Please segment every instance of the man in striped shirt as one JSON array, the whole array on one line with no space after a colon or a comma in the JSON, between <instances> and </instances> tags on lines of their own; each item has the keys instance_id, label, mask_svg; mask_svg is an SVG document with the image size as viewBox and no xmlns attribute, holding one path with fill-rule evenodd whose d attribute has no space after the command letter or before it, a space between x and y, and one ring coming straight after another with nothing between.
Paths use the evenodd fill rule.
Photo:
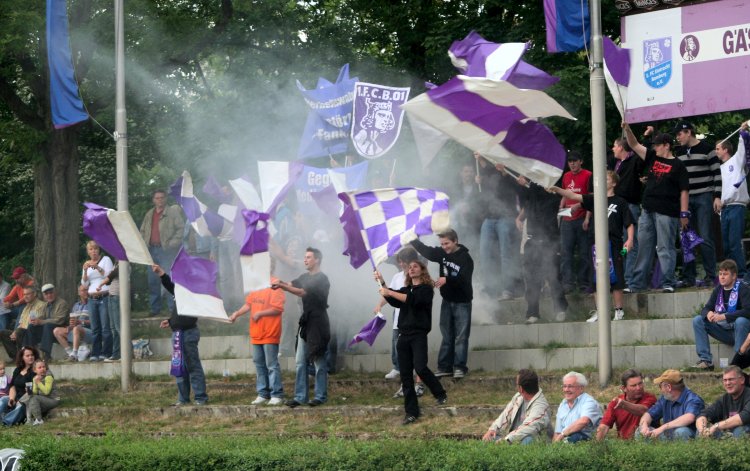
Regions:
<instances>
[{"instance_id":1,"label":"man in striped shirt","mask_svg":"<svg viewBox=\"0 0 750 471\"><path fill-rule=\"evenodd\" d=\"M712 230L712 212L718 213L721 209L721 177L720 162L712 146L696 138L695 129L691 123L683 121L675 129L677 142L681 145L675 148L675 154L684 164L687 169L689 177L689 200L690 226L695 229L704 241L700 246L705 274L705 281L712 287L716 276L716 258ZM693 286L696 281L696 261L684 265L682 273L681 282L677 287L684 287Z\"/></svg>"}]
</instances>

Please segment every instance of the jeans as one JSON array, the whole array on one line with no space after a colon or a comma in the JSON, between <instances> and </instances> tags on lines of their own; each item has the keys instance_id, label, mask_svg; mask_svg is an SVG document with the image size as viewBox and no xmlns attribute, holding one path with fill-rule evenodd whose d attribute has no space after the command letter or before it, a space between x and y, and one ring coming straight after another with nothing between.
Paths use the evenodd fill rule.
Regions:
<instances>
[{"instance_id":1,"label":"jeans","mask_svg":"<svg viewBox=\"0 0 750 471\"><path fill-rule=\"evenodd\" d=\"M0 330L12 329L12 327L13 321L14 323L13 315L12 311L7 312L9 313L0 314Z\"/></svg>"},{"instance_id":2,"label":"jeans","mask_svg":"<svg viewBox=\"0 0 750 471\"><path fill-rule=\"evenodd\" d=\"M112 339L112 349L111 358L116 359L120 359L121 355L120 340L120 296L116 295L109 295L108 314L108 324L111 331Z\"/></svg>"},{"instance_id":3,"label":"jeans","mask_svg":"<svg viewBox=\"0 0 750 471\"><path fill-rule=\"evenodd\" d=\"M523 258L525 286L525 297L527 305L526 317L539 317L539 300L546 281L549 286L551 298L553 302L554 312L561 312L566 310L568 306L560 280L558 256L556 252L557 244L539 237L527 240Z\"/></svg>"},{"instance_id":4,"label":"jeans","mask_svg":"<svg viewBox=\"0 0 750 471\"><path fill-rule=\"evenodd\" d=\"M639 248L638 255L630 286L634 290L645 290L650 278L654 252L655 251L659 261L663 276L663 287L675 287L675 266L677 257L675 243L679 223L677 218L649 211L644 209L641 214L639 220L638 234Z\"/></svg>"},{"instance_id":5,"label":"jeans","mask_svg":"<svg viewBox=\"0 0 750 471\"><path fill-rule=\"evenodd\" d=\"M391 359L394 370L399 371L398 354L397 349L397 345L399 333L399 329L392 329L392 344Z\"/></svg>"},{"instance_id":6,"label":"jeans","mask_svg":"<svg viewBox=\"0 0 750 471\"><path fill-rule=\"evenodd\" d=\"M739 204L733 204L723 208L721 214L721 232L725 258L734 260L737 264L739 277L742 278L746 275L746 264L742 239L744 234L746 206Z\"/></svg>"},{"instance_id":7,"label":"jeans","mask_svg":"<svg viewBox=\"0 0 750 471\"><path fill-rule=\"evenodd\" d=\"M7 396L4 396L0 397L0 419L2 419L6 413L6 412L8 408L9 396L5 395Z\"/></svg>"},{"instance_id":8,"label":"jeans","mask_svg":"<svg viewBox=\"0 0 750 471\"><path fill-rule=\"evenodd\" d=\"M93 342L91 353L91 357L98 357L102 356L107 357L111 356L112 352L112 337L109 324L108 305L108 296L97 299L89 298L89 309Z\"/></svg>"},{"instance_id":9,"label":"jeans","mask_svg":"<svg viewBox=\"0 0 750 471\"><path fill-rule=\"evenodd\" d=\"M10 426L20 424L25 420L26 416L26 407L21 403L17 400L14 408L5 414L2 420L2 423L7 426Z\"/></svg>"},{"instance_id":10,"label":"jeans","mask_svg":"<svg viewBox=\"0 0 750 471\"><path fill-rule=\"evenodd\" d=\"M258 396L268 399L272 397L277 398L282 398L284 394L281 376L281 371L278 359L279 348L279 344L252 344L252 354L256 369L256 388Z\"/></svg>"},{"instance_id":11,"label":"jeans","mask_svg":"<svg viewBox=\"0 0 750 471\"><path fill-rule=\"evenodd\" d=\"M195 327L183 331L183 350L187 373L185 376L176 378L176 383L178 391L178 401L181 403L190 403L190 391L192 386L195 401L205 403L208 399L206 388L205 376L200 359L198 344L200 340L200 333L199 328Z\"/></svg>"},{"instance_id":12,"label":"jeans","mask_svg":"<svg viewBox=\"0 0 750 471\"><path fill-rule=\"evenodd\" d=\"M715 245L713 241L712 221L713 209L713 192L707 192L696 195L690 195L689 202L689 209L691 213L690 224L693 229L695 229L704 242L699 245L706 277L713 280L716 276L716 264ZM682 277L684 281L694 281L696 278L696 262L694 261L684 265ZM744 232L744 225L741 231Z\"/></svg>"},{"instance_id":13,"label":"jeans","mask_svg":"<svg viewBox=\"0 0 750 471\"><path fill-rule=\"evenodd\" d=\"M584 434L584 433L580 432L576 432L569 435L565 438L564 439L565 442L573 444L582 441L587 441L591 439L591 437Z\"/></svg>"},{"instance_id":14,"label":"jeans","mask_svg":"<svg viewBox=\"0 0 750 471\"><path fill-rule=\"evenodd\" d=\"M573 288L576 282L573 265L574 259L574 251L578 252L579 266L577 272L577 283L579 288L586 288L592 284L592 268L591 245L589 241L590 233L583 230L584 217L579 219L570 221L565 220L561 221L560 230L561 243L560 254L561 259L560 264L560 269L562 277L562 283L565 288Z\"/></svg>"},{"instance_id":15,"label":"jeans","mask_svg":"<svg viewBox=\"0 0 750 471\"><path fill-rule=\"evenodd\" d=\"M707 362L712 363L712 356L708 339L709 335L714 338L727 345L734 346L734 351L738 352L742 344L750 332L750 320L740 317L732 324L733 329L726 329L716 323L710 322L699 315L693 317L693 327L697 352L699 359Z\"/></svg>"},{"instance_id":16,"label":"jeans","mask_svg":"<svg viewBox=\"0 0 750 471\"><path fill-rule=\"evenodd\" d=\"M438 370L448 372L459 369L467 373L468 347L470 333L472 304L452 302L443 299L440 312L440 328L442 336L442 340L438 356ZM408 377L410 369L403 373Z\"/></svg>"},{"instance_id":17,"label":"jeans","mask_svg":"<svg viewBox=\"0 0 750 471\"><path fill-rule=\"evenodd\" d=\"M416 333L408 335L400 334L397 344L403 392L406 415L420 417L420 412L412 371L415 371L436 399L445 397L446 393L440 382L427 365L428 357L427 333Z\"/></svg>"},{"instance_id":18,"label":"jeans","mask_svg":"<svg viewBox=\"0 0 750 471\"><path fill-rule=\"evenodd\" d=\"M485 286L485 289L490 296L496 296L504 292L509 292L513 290L518 266L519 245L515 243L516 235L515 219L511 217L504 217L496 219L485 219L481 225L479 250L482 270L482 276L485 281L496 280L498 285ZM499 267L493 256L493 243L499 249L500 257Z\"/></svg>"},{"instance_id":19,"label":"jeans","mask_svg":"<svg viewBox=\"0 0 750 471\"><path fill-rule=\"evenodd\" d=\"M160 314L162 307L162 300L165 299L170 312L174 309L174 300L172 296L167 295L163 296L162 293L163 288L161 282L160 277L155 274L152 270L147 270L148 283L149 289L149 298L150 314L155 315ZM167 274L171 274L171 266L177 254L177 250L169 250L158 247L149 246L149 252L155 264L160 265Z\"/></svg>"},{"instance_id":20,"label":"jeans","mask_svg":"<svg viewBox=\"0 0 750 471\"><path fill-rule=\"evenodd\" d=\"M297 349L295 358L296 366L296 370L294 398L298 403L307 403L309 400L309 384L307 372L307 360L306 343L303 339L298 337L297 342ZM327 402L328 368L325 356L320 357L316 357L313 361L315 368L314 398L322 403Z\"/></svg>"},{"instance_id":21,"label":"jeans","mask_svg":"<svg viewBox=\"0 0 750 471\"><path fill-rule=\"evenodd\" d=\"M634 223L634 230L633 245L631 249L627 254L625 258L625 271L624 275L625 279L625 284L629 286L631 283L634 270L639 249L638 238L638 220L642 211L638 204L628 204ZM623 227L623 238L627 240L627 228Z\"/></svg>"},{"instance_id":22,"label":"jeans","mask_svg":"<svg viewBox=\"0 0 750 471\"><path fill-rule=\"evenodd\" d=\"M53 330L60 326L53 324L43 324L41 327L42 331L41 336L41 340L39 348L44 354L46 359L51 359L51 354L53 345L55 341Z\"/></svg>"},{"instance_id":23,"label":"jeans","mask_svg":"<svg viewBox=\"0 0 750 471\"><path fill-rule=\"evenodd\" d=\"M673 440L687 440L695 437L696 433L695 429L692 429L689 427L682 426L675 429L668 430L662 433L658 438L660 441ZM642 439L643 437L640 431L640 427L637 427L635 434L635 439ZM649 430L654 430L655 427L649 427Z\"/></svg>"}]
</instances>

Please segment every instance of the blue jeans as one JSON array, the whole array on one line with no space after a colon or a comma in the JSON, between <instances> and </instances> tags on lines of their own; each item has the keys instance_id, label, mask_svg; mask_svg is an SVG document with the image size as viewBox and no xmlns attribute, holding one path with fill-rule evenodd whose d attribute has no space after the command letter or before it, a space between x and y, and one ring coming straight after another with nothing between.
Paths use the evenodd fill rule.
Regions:
<instances>
[{"instance_id":1,"label":"blue jeans","mask_svg":"<svg viewBox=\"0 0 750 471\"><path fill-rule=\"evenodd\" d=\"M737 264L739 277L743 278L746 272L746 264L742 242L745 225L745 218L746 206L739 204L722 207L721 218L721 232L725 258L734 260Z\"/></svg>"},{"instance_id":2,"label":"blue jeans","mask_svg":"<svg viewBox=\"0 0 750 471\"><path fill-rule=\"evenodd\" d=\"M696 430L689 427L682 426L675 429L668 430L659 435L658 440L662 441L673 440L687 440L695 437L696 433ZM639 440L644 438L643 437L640 431L640 427L637 427L635 434L635 439ZM649 430L654 430L656 427L649 427Z\"/></svg>"},{"instance_id":3,"label":"blue jeans","mask_svg":"<svg viewBox=\"0 0 750 471\"><path fill-rule=\"evenodd\" d=\"M638 222L641 212L640 206L636 204L628 204L634 223L634 232L633 245L631 249L627 254L625 258L625 271L624 276L626 285L630 286L635 267L639 249L638 238ZM627 228L623 227L623 237L625 241L627 238Z\"/></svg>"},{"instance_id":4,"label":"blue jeans","mask_svg":"<svg viewBox=\"0 0 750 471\"><path fill-rule=\"evenodd\" d=\"M20 424L24 422L26 418L26 407L17 400L14 408L6 413L2 420L2 424L9 426Z\"/></svg>"},{"instance_id":5,"label":"blue jeans","mask_svg":"<svg viewBox=\"0 0 750 471\"><path fill-rule=\"evenodd\" d=\"M590 236L589 231L584 231L583 226L584 218L571 221L561 220L560 231L561 242L560 253L561 260L560 265L560 270L562 278L562 283L565 289L573 288L577 282L579 288L586 288L592 284L592 260L589 239ZM574 276L574 252L578 252L579 266L577 272L577 277Z\"/></svg>"},{"instance_id":6,"label":"blue jeans","mask_svg":"<svg viewBox=\"0 0 750 471\"><path fill-rule=\"evenodd\" d=\"M519 252L520 246L513 243L516 236L515 218L509 217L503 217L496 219L485 219L481 225L479 251L480 255L483 279L487 281L497 280L497 285L486 286L485 289L490 296L496 296L503 292L509 292L513 289L518 268ZM493 256L493 243L499 249L500 259L499 267Z\"/></svg>"},{"instance_id":7,"label":"blue jeans","mask_svg":"<svg viewBox=\"0 0 750 471\"><path fill-rule=\"evenodd\" d=\"M394 370L399 371L398 355L397 348L398 337L399 333L398 329L392 329L392 346L391 359Z\"/></svg>"},{"instance_id":8,"label":"blue jeans","mask_svg":"<svg viewBox=\"0 0 750 471\"><path fill-rule=\"evenodd\" d=\"M178 401L181 403L190 403L190 391L192 386L195 402L206 402L208 398L206 391L206 385L204 372L201 362L198 348L198 344L200 340L200 333L199 328L195 327L183 331L183 350L187 373L185 376L176 378L176 383L178 391Z\"/></svg>"},{"instance_id":9,"label":"blue jeans","mask_svg":"<svg viewBox=\"0 0 750 471\"><path fill-rule=\"evenodd\" d=\"M582 441L587 441L591 439L591 437L581 432L577 432L571 434L564 439L565 442L573 444Z\"/></svg>"},{"instance_id":10,"label":"blue jeans","mask_svg":"<svg viewBox=\"0 0 750 471\"><path fill-rule=\"evenodd\" d=\"M12 311L4 314L0 314L0 330L14 330L12 327L14 320Z\"/></svg>"},{"instance_id":11,"label":"blue jeans","mask_svg":"<svg viewBox=\"0 0 750 471\"><path fill-rule=\"evenodd\" d=\"M472 304L452 302L443 299L440 314L440 328L442 336L442 340L438 356L438 371L450 372L457 368L467 373L468 347L471 325Z\"/></svg>"},{"instance_id":12,"label":"blue jeans","mask_svg":"<svg viewBox=\"0 0 750 471\"><path fill-rule=\"evenodd\" d=\"M706 193L695 195L690 195L689 202L689 209L691 213L690 223L691 227L695 229L704 242L699 246L705 272L707 278L715 279L716 275L716 264L715 245L713 241L712 221L713 209L713 192L706 192ZM696 278L696 262L694 261L689 263L685 264L682 278L686 281L694 281ZM741 231L744 232L744 225Z\"/></svg>"},{"instance_id":13,"label":"blue jeans","mask_svg":"<svg viewBox=\"0 0 750 471\"><path fill-rule=\"evenodd\" d=\"M174 309L174 300L172 296L166 295L162 295L162 286L160 278L151 270L147 270L148 283L149 289L149 298L150 314L155 315L160 314L162 307L162 299L165 299L170 312ZM149 252L155 264L160 265L167 274L171 274L171 266L177 254L177 250L169 250L158 247L149 246Z\"/></svg>"},{"instance_id":14,"label":"blue jeans","mask_svg":"<svg viewBox=\"0 0 750 471\"><path fill-rule=\"evenodd\" d=\"M307 372L307 360L306 343L303 339L298 337L297 342L297 349L295 358L296 368L294 399L298 402L303 404L309 402L309 384ZM328 368L325 356L314 358L315 374L314 398L322 403L327 402L327 394Z\"/></svg>"},{"instance_id":15,"label":"blue jeans","mask_svg":"<svg viewBox=\"0 0 750 471\"><path fill-rule=\"evenodd\" d=\"M0 419L2 419L6 413L6 412L8 408L9 396L2 396L4 397L0 397Z\"/></svg>"},{"instance_id":16,"label":"blue jeans","mask_svg":"<svg viewBox=\"0 0 750 471\"><path fill-rule=\"evenodd\" d=\"M710 322L699 315L693 317L693 327L697 352L699 359L712 363L712 357L708 336L712 337L727 345L733 346L735 352L738 352L742 344L750 332L750 320L740 317L734 322L732 329L726 329L716 323Z\"/></svg>"},{"instance_id":17,"label":"blue jeans","mask_svg":"<svg viewBox=\"0 0 750 471\"><path fill-rule=\"evenodd\" d=\"M284 394L281 376L281 372L278 358L279 348L279 344L252 344L253 353L252 354L256 369L256 388L258 396L268 399L272 397L277 398L282 398Z\"/></svg>"},{"instance_id":18,"label":"blue jeans","mask_svg":"<svg viewBox=\"0 0 750 471\"><path fill-rule=\"evenodd\" d=\"M89 309L93 342L91 354L91 358L100 356L109 357L112 352L112 337L109 325L108 304L108 297L97 299L89 298Z\"/></svg>"},{"instance_id":19,"label":"blue jeans","mask_svg":"<svg viewBox=\"0 0 750 471\"><path fill-rule=\"evenodd\" d=\"M110 328L112 336L112 350L111 357L115 359L120 359L121 355L120 340L120 296L114 295L109 295L108 314L108 324Z\"/></svg>"},{"instance_id":20,"label":"blue jeans","mask_svg":"<svg viewBox=\"0 0 750 471\"><path fill-rule=\"evenodd\" d=\"M641 214L639 220L638 234L639 248L638 255L630 286L634 290L646 290L651 274L651 268L655 251L659 261L663 276L663 287L675 287L675 267L677 255L675 245L679 222L678 218L672 217L657 213L648 211L644 209Z\"/></svg>"}]
</instances>

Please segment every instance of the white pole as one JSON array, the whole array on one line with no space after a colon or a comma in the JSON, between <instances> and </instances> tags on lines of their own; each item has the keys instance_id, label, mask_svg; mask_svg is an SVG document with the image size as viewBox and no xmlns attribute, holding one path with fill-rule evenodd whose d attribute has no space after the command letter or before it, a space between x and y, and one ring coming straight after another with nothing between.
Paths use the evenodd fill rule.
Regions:
<instances>
[{"instance_id":1,"label":"white pole","mask_svg":"<svg viewBox=\"0 0 750 471\"><path fill-rule=\"evenodd\" d=\"M124 47L124 11L123 0L115 0L114 11L115 15L116 95L115 135L116 145L117 199L117 210L122 211L128 211L128 175L127 152L127 129L125 100ZM121 387L123 392L128 393L130 386L131 358L131 337L130 322L131 318L130 305L130 271L129 262L119 261L120 296L120 340L121 362Z\"/></svg>"}]
</instances>

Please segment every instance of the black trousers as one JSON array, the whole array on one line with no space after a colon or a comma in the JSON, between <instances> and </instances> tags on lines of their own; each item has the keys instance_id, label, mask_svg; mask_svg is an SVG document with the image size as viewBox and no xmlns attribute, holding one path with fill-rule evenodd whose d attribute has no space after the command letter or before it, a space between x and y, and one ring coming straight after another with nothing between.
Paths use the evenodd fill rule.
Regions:
<instances>
[{"instance_id":1,"label":"black trousers","mask_svg":"<svg viewBox=\"0 0 750 471\"><path fill-rule=\"evenodd\" d=\"M406 415L417 417L421 415L414 385L413 370L419 376L435 398L445 397L446 393L440 382L431 370L427 367L428 353L427 334L422 333L406 335L400 332L397 343L398 360L402 383Z\"/></svg>"},{"instance_id":2,"label":"black trousers","mask_svg":"<svg viewBox=\"0 0 750 471\"><path fill-rule=\"evenodd\" d=\"M546 281L549 285L554 311L557 312L566 310L568 306L560 279L558 248L558 244L543 238L531 238L526 243L524 250L523 260L525 288L525 298L527 302L527 317L533 316L540 317L539 306L541 291Z\"/></svg>"}]
</instances>

